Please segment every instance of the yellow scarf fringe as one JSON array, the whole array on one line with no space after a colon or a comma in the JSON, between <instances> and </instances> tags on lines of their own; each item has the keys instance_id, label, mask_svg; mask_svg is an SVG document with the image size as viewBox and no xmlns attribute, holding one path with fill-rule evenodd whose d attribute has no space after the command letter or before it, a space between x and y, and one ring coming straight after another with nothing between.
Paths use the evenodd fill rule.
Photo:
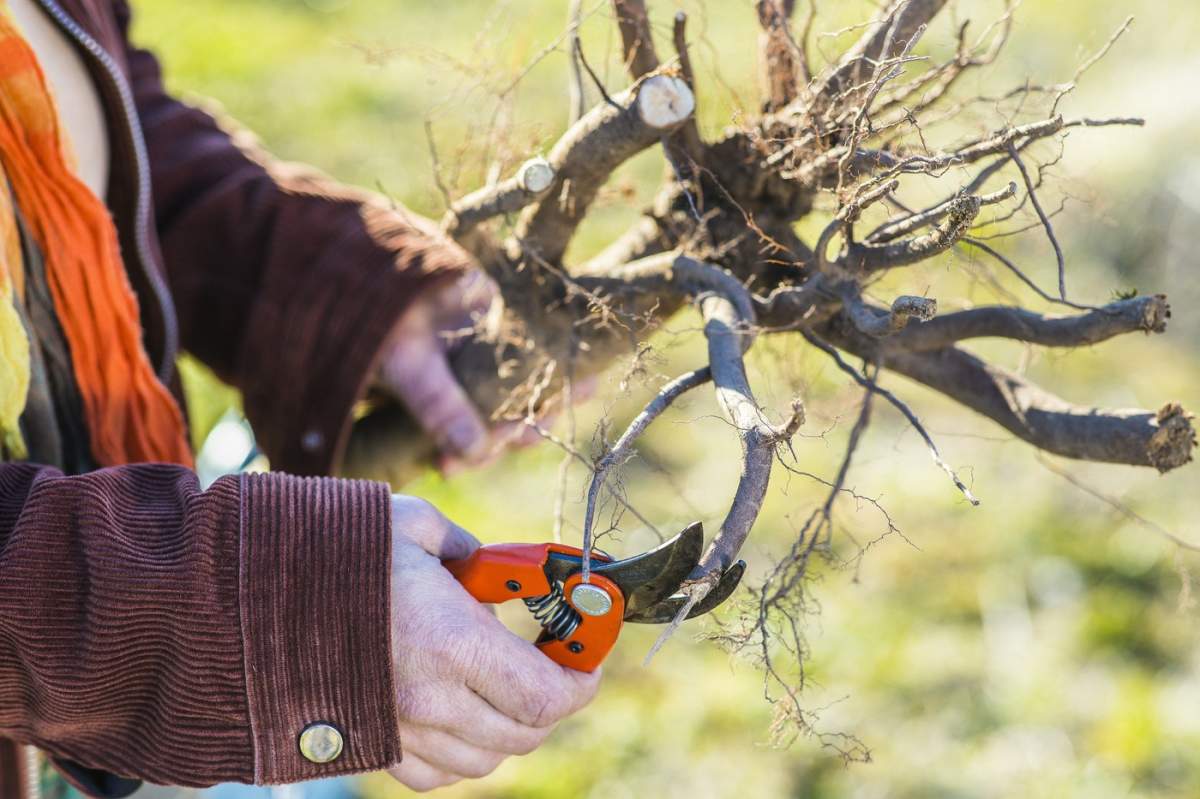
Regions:
<instances>
[{"instance_id":1,"label":"yellow scarf fringe","mask_svg":"<svg viewBox=\"0 0 1200 799\"><path fill-rule=\"evenodd\" d=\"M0 263L0 443L6 456L17 460L27 458L27 448L22 436L19 422L27 401L31 368L29 339L15 304L22 301L24 269L12 198L7 183L0 173Z\"/></svg>"}]
</instances>

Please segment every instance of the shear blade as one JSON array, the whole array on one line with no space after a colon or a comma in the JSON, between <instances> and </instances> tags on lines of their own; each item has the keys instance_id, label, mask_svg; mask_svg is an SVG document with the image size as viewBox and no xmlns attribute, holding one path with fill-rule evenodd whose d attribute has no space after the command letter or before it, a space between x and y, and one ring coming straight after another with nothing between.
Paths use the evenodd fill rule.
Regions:
<instances>
[{"instance_id":1,"label":"shear blade","mask_svg":"<svg viewBox=\"0 0 1200 799\"><path fill-rule=\"evenodd\" d=\"M724 602L736 589L745 570L745 562L739 560L723 573L719 581L706 597L696 604L688 614L686 618L690 619L707 613ZM632 623L663 624L671 622L686 602L686 597L680 594L676 594L664 598L656 604L631 614L627 613L624 620Z\"/></svg>"},{"instance_id":2,"label":"shear blade","mask_svg":"<svg viewBox=\"0 0 1200 799\"><path fill-rule=\"evenodd\" d=\"M685 578L698 564L703 548L703 525L697 522L690 525L673 538L652 550L624 560L594 565L592 573L601 574L616 583L625 596L625 618L651 608L677 591Z\"/></svg>"}]
</instances>

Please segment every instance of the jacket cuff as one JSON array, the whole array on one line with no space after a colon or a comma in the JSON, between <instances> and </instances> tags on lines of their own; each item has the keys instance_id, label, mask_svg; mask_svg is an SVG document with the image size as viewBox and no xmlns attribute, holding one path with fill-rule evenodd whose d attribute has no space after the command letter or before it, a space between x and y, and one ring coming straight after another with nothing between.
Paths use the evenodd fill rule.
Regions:
<instances>
[{"instance_id":1,"label":"jacket cuff","mask_svg":"<svg viewBox=\"0 0 1200 799\"><path fill-rule=\"evenodd\" d=\"M254 750L255 784L276 784L388 768L400 762L401 756L391 655L390 584L391 535L390 496L386 485L361 481L296 477L275 473L243 476L240 600L246 667L246 688ZM340 732L341 753L327 763L314 762L301 753L300 736L305 729L320 722Z\"/></svg>"}]
</instances>

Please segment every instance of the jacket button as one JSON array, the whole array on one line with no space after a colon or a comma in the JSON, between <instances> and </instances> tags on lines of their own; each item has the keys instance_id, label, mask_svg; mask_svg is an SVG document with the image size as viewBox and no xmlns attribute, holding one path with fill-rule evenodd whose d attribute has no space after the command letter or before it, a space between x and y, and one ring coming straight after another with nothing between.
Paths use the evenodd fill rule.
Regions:
<instances>
[{"instance_id":1,"label":"jacket button","mask_svg":"<svg viewBox=\"0 0 1200 799\"><path fill-rule=\"evenodd\" d=\"M339 757L343 749L343 738L339 730L327 723L314 723L307 726L301 733L299 737L299 748L302 755L311 762L321 764L332 762Z\"/></svg>"},{"instance_id":2,"label":"jacket button","mask_svg":"<svg viewBox=\"0 0 1200 799\"><path fill-rule=\"evenodd\" d=\"M311 429L304 433L301 439L301 446L306 451L314 453L321 450L324 446L324 436L319 430Z\"/></svg>"}]
</instances>

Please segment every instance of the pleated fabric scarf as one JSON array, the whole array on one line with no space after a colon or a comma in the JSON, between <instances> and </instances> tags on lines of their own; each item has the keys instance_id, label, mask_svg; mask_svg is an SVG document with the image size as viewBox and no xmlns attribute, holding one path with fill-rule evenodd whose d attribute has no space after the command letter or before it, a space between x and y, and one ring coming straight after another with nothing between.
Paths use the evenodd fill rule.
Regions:
<instances>
[{"instance_id":1,"label":"pleated fabric scarf","mask_svg":"<svg viewBox=\"0 0 1200 799\"><path fill-rule=\"evenodd\" d=\"M142 344L138 307L122 263L115 227L105 206L76 175L71 152L60 125L54 100L36 57L9 14L7 4L0 1L0 180L11 186L11 199L0 196L0 368L0 435L10 456L24 457L19 422L28 389L30 369L29 341L15 309L24 272L18 230L9 202L15 202L43 255L54 309L70 349L72 365L86 420L92 456L101 465L154 461L191 465L192 459L181 411L173 396L157 378Z\"/></svg>"}]
</instances>

